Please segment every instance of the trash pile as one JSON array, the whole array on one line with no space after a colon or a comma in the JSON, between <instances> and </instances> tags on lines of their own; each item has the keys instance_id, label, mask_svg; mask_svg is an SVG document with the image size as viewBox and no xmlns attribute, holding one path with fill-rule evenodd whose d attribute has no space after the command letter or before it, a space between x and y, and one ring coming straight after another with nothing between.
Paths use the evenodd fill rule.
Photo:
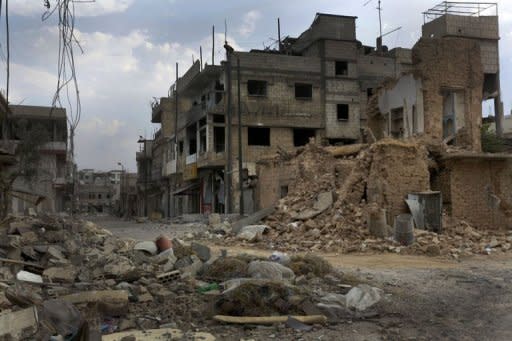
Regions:
<instances>
[{"instance_id":1,"label":"trash pile","mask_svg":"<svg viewBox=\"0 0 512 341\"><path fill-rule=\"evenodd\" d=\"M498 231L477 231L464 221L456 221L443 214L443 230L440 234L415 228L411 233L412 245L405 246L396 240L391 224L384 224L379 231L371 230L368 225L368 216L385 206L392 217L409 211L403 199L407 193L428 191L430 186L428 168L434 161L429 159L426 148L420 142L385 139L371 145L356 145L323 148L310 142L290 163L298 170L294 182L290 184L287 196L280 200L274 213L266 218L261 225L249 226L237 234L235 239L281 250L300 251L328 251L344 253L357 252L389 252L409 254L445 255L457 258L461 255L486 254L511 250L512 234Z\"/></svg>"},{"instance_id":2,"label":"trash pile","mask_svg":"<svg viewBox=\"0 0 512 341\"><path fill-rule=\"evenodd\" d=\"M343 285L343 274L334 271L325 260L314 256L291 256L276 252L269 260L248 255L228 255L226 251L217 256L205 245L195 242L190 243L161 236L154 241L121 240L93 223L65 217L41 216L12 218L0 222L0 340L21 339L56 340L57 334L67 340L134 340L138 340L137 336L165 337L173 339L215 340L214 336L197 327L213 329L221 323L238 324L242 323L261 324L284 323L295 328L309 328L313 325L328 322L338 322L343 318L373 314L381 293L378 288Z\"/></svg>"}]
</instances>

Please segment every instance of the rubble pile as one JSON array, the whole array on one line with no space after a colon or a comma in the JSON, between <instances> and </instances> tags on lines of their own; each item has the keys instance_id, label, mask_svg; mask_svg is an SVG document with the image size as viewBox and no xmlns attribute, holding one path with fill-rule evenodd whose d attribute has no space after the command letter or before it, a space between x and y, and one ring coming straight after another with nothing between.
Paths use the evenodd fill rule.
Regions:
<instances>
[{"instance_id":1,"label":"rubble pile","mask_svg":"<svg viewBox=\"0 0 512 341\"><path fill-rule=\"evenodd\" d=\"M282 250L304 251L309 250L321 250L346 253L353 252L393 252L411 254L450 255L456 258L460 255L476 254L510 250L512 235L496 231L477 231L463 221L454 222L445 217L444 230L439 234L423 230L414 229L415 242L406 248L391 237L392 228L389 223L382 235L371 234L368 228L368 216L372 211L382 207L388 207L388 218L409 211L403 199L408 192L429 190L429 167L435 161L428 159L428 153L423 143L412 141L403 141L384 139L368 147L353 149L340 147L337 152L310 143L304 149L292 162L297 162L298 175L294 183L290 185L288 195L280 200L275 213L265 219L265 223L269 228L262 238L253 241Z\"/></svg>"},{"instance_id":2,"label":"rubble pile","mask_svg":"<svg viewBox=\"0 0 512 341\"><path fill-rule=\"evenodd\" d=\"M207 340L215 340L212 335L198 330L198 326L210 329L219 326L218 322L238 323L248 316L270 318L271 323L281 323L283 317L293 314L300 321L308 321L312 323L339 322L341 317L353 316L355 309L343 300L351 286L339 286L343 281L343 274L332 270L328 263L318 257L290 256L278 252L268 259L247 255L216 255L205 245L195 242L190 243L161 236L154 241L121 240L93 223L69 218L44 216L34 217L9 218L0 223L0 339L26 339L49 340L59 334L70 340L116 340L136 335L138 330L155 335L171 335L176 338L199 339L207 334ZM325 304L327 294L338 298L337 303Z\"/></svg>"}]
</instances>

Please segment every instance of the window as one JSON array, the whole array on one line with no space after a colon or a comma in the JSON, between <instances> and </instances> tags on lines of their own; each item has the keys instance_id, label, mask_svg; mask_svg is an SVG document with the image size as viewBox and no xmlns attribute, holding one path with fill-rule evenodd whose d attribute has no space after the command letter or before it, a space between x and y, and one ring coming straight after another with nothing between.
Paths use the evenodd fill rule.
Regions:
<instances>
[{"instance_id":1,"label":"window","mask_svg":"<svg viewBox=\"0 0 512 341\"><path fill-rule=\"evenodd\" d=\"M98 199L102 199L102 194L98 194Z\"/></svg>"},{"instance_id":2,"label":"window","mask_svg":"<svg viewBox=\"0 0 512 341\"><path fill-rule=\"evenodd\" d=\"M178 145L179 153L179 154L183 154L184 148L184 143L183 141L179 141Z\"/></svg>"},{"instance_id":3,"label":"window","mask_svg":"<svg viewBox=\"0 0 512 341\"><path fill-rule=\"evenodd\" d=\"M340 75L347 76L348 74L348 62L346 61L336 61L335 64L335 75Z\"/></svg>"},{"instance_id":4,"label":"window","mask_svg":"<svg viewBox=\"0 0 512 341\"><path fill-rule=\"evenodd\" d=\"M249 96L266 96L267 94L267 83L266 81L256 80L248 80L247 85L247 91Z\"/></svg>"},{"instance_id":5,"label":"window","mask_svg":"<svg viewBox=\"0 0 512 341\"><path fill-rule=\"evenodd\" d=\"M295 97L298 99L311 99L312 97L312 84L296 83L295 86Z\"/></svg>"},{"instance_id":6,"label":"window","mask_svg":"<svg viewBox=\"0 0 512 341\"><path fill-rule=\"evenodd\" d=\"M337 104L337 120L340 121L348 121L349 119L349 105L347 104Z\"/></svg>"},{"instance_id":7,"label":"window","mask_svg":"<svg viewBox=\"0 0 512 341\"><path fill-rule=\"evenodd\" d=\"M294 146L298 147L299 146L303 146L309 143L310 138L314 138L316 134L315 130L313 129L293 129L293 134Z\"/></svg>"},{"instance_id":8,"label":"window","mask_svg":"<svg viewBox=\"0 0 512 341\"><path fill-rule=\"evenodd\" d=\"M106 195L107 199L110 199L112 197L110 196L112 195L108 194Z\"/></svg>"},{"instance_id":9,"label":"window","mask_svg":"<svg viewBox=\"0 0 512 341\"><path fill-rule=\"evenodd\" d=\"M259 146L270 146L270 128L256 127L248 127L248 145Z\"/></svg>"},{"instance_id":10,"label":"window","mask_svg":"<svg viewBox=\"0 0 512 341\"><path fill-rule=\"evenodd\" d=\"M280 189L280 198L283 198L287 196L288 194L288 186L281 186Z\"/></svg>"},{"instance_id":11,"label":"window","mask_svg":"<svg viewBox=\"0 0 512 341\"><path fill-rule=\"evenodd\" d=\"M225 123L225 116L220 114L214 114L213 117L213 123Z\"/></svg>"},{"instance_id":12,"label":"window","mask_svg":"<svg viewBox=\"0 0 512 341\"><path fill-rule=\"evenodd\" d=\"M391 136L395 138L399 138L403 137L404 131L404 120L403 107L399 107L391 110L390 125L390 132Z\"/></svg>"},{"instance_id":13,"label":"window","mask_svg":"<svg viewBox=\"0 0 512 341\"><path fill-rule=\"evenodd\" d=\"M225 128L223 127L214 127L214 138L215 152L217 153L224 152L225 148Z\"/></svg>"},{"instance_id":14,"label":"window","mask_svg":"<svg viewBox=\"0 0 512 341\"><path fill-rule=\"evenodd\" d=\"M207 151L207 138L206 129L201 129L199 133L200 136L199 139L200 144L199 149L200 147L199 152L202 153L203 153Z\"/></svg>"},{"instance_id":15,"label":"window","mask_svg":"<svg viewBox=\"0 0 512 341\"><path fill-rule=\"evenodd\" d=\"M372 88L367 88L366 91L368 100L373 94L374 92L374 89Z\"/></svg>"}]
</instances>

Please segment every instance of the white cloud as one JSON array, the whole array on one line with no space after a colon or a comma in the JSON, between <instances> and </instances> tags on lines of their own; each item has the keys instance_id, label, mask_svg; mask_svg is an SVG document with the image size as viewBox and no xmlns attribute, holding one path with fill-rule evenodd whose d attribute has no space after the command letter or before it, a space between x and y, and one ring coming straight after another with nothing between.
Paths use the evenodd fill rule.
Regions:
<instances>
[{"instance_id":1,"label":"white cloud","mask_svg":"<svg viewBox=\"0 0 512 341\"><path fill-rule=\"evenodd\" d=\"M256 27L256 22L260 19L261 15L260 11L255 10L251 10L244 15L242 24L238 30L239 34L245 37L248 36L254 32Z\"/></svg>"},{"instance_id":2,"label":"white cloud","mask_svg":"<svg viewBox=\"0 0 512 341\"><path fill-rule=\"evenodd\" d=\"M119 134L121 128L127 124L117 119L107 120L97 116L93 116L84 120L80 126L82 133L89 134L94 134L94 136L105 136L112 137Z\"/></svg>"},{"instance_id":3,"label":"white cloud","mask_svg":"<svg viewBox=\"0 0 512 341\"><path fill-rule=\"evenodd\" d=\"M74 1L76 16L98 16L115 13L123 12L131 6L134 2L134 0L97 0L93 2L86 2ZM12 13L23 16L41 15L47 10L43 5L43 1L25 0L17 0L9 3L9 11ZM51 0L50 3L50 11L56 6L57 1Z\"/></svg>"}]
</instances>

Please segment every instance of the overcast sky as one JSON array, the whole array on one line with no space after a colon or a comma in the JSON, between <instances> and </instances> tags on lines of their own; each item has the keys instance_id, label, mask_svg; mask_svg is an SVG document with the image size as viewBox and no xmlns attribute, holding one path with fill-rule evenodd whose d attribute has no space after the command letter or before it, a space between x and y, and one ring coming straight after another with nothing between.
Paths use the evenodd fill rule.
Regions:
<instances>
[{"instance_id":1,"label":"overcast sky","mask_svg":"<svg viewBox=\"0 0 512 341\"><path fill-rule=\"evenodd\" d=\"M211 59L211 26L216 25L216 64L223 58L224 21L227 21L229 43L236 48L244 50L271 45L277 37L276 19L280 16L282 36L296 36L310 26L317 12L357 16L357 39L373 47L378 30L377 0L363 7L366 0L335 1L329 0L294 0L292 7L290 1L266 0L255 1L239 0L212 1L193 0L98 0L93 3L77 3L75 27L84 50L83 56L76 51L76 66L82 102L82 119L77 130L76 155L79 168L118 169L117 163L122 162L131 172L136 170L135 155L139 135L150 137L156 128L150 123L151 113L150 104L152 97L165 96L175 77L175 62L180 64L180 75L192 64L192 57L199 58L199 46L203 47L203 60L209 63ZM9 4L11 43L11 67L10 102L14 104L39 105L50 105L56 88L58 37L56 17L43 22L41 16L45 9L42 0L10 0ZM402 29L384 38L384 43L391 48L398 46L411 48L420 36L423 17L421 13L438 2L429 0L382 0L383 31L387 32L401 25ZM506 114L512 105L512 1L499 1L500 31L501 83ZM3 9L0 20L0 88L5 90L5 18Z\"/></svg>"}]
</instances>

